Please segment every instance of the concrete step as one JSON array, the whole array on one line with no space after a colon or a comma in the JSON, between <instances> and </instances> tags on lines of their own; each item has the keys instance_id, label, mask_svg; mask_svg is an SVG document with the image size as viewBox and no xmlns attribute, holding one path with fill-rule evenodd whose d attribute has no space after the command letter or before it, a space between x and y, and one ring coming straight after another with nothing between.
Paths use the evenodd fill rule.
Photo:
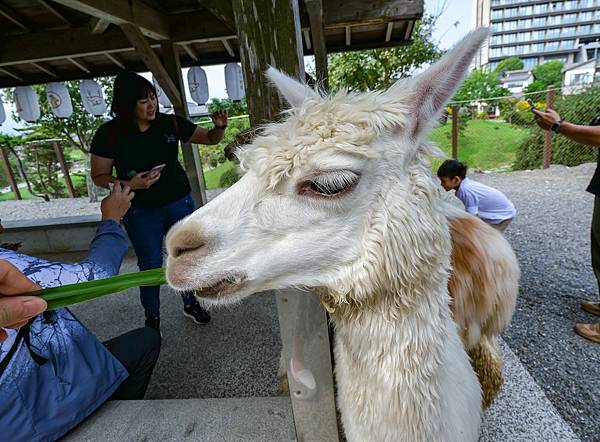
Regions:
<instances>
[{"instance_id":1,"label":"concrete step","mask_svg":"<svg viewBox=\"0 0 600 442\"><path fill-rule=\"evenodd\" d=\"M263 398L186 399L169 400L109 401L83 423L64 438L65 441L205 441L296 441L290 397L267 397Z\"/></svg>"}]
</instances>

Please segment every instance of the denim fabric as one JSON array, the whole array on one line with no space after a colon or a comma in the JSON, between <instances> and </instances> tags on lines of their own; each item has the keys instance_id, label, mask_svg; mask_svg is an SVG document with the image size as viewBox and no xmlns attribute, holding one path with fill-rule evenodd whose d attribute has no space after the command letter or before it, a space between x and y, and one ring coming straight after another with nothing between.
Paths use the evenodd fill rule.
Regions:
<instances>
[{"instance_id":1,"label":"denim fabric","mask_svg":"<svg viewBox=\"0 0 600 442\"><path fill-rule=\"evenodd\" d=\"M170 228L176 223L190 214L195 210L194 202L190 194L171 203L158 208L131 207L123 219L124 224L138 259L138 266L140 270L148 270L162 267L163 261L163 239ZM160 316L160 286L152 286L150 287L140 287L140 298L147 318L151 317ZM196 302L194 292L185 292L181 294L185 306L192 305Z\"/></svg>"}]
</instances>

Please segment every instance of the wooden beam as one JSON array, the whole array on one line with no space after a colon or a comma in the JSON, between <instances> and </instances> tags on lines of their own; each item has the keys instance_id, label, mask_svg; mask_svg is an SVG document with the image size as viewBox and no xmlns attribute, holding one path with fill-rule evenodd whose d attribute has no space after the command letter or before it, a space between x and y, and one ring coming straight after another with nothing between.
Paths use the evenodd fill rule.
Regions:
<instances>
[{"instance_id":1,"label":"wooden beam","mask_svg":"<svg viewBox=\"0 0 600 442\"><path fill-rule=\"evenodd\" d=\"M142 31L144 35L157 40L165 40L170 39L169 24L166 16L160 12L148 6L139 0L130 0L126 1L118 0L52 0L58 3L87 14L93 17L106 20L117 25L128 24L132 24L138 26Z\"/></svg>"},{"instance_id":2,"label":"wooden beam","mask_svg":"<svg viewBox=\"0 0 600 442\"><path fill-rule=\"evenodd\" d=\"M328 71L327 48L324 34L323 15L323 0L305 0L306 9L309 17L310 27L314 49L317 82L326 90L328 90Z\"/></svg>"},{"instance_id":3,"label":"wooden beam","mask_svg":"<svg viewBox=\"0 0 600 442\"><path fill-rule=\"evenodd\" d=\"M117 27L109 27L100 38L92 33L88 24L80 27L71 29L67 32L63 30L36 32L17 35L3 36L0 46L0 66L39 61L45 61L61 59L68 57L80 57L133 50L133 46L130 42ZM213 41L219 41L224 38L236 38L236 35L220 22L214 19L210 13L205 12L173 16L169 19L173 24L172 42L183 43ZM208 20L209 16L213 21ZM158 44L152 46L158 47Z\"/></svg>"},{"instance_id":4,"label":"wooden beam","mask_svg":"<svg viewBox=\"0 0 600 442\"><path fill-rule=\"evenodd\" d=\"M5 150L4 146L0 146L0 155L2 158L5 170L9 179L10 184L14 194L17 200L23 200L19 190L17 181L16 180L7 154Z\"/></svg>"},{"instance_id":5,"label":"wooden beam","mask_svg":"<svg viewBox=\"0 0 600 442\"><path fill-rule=\"evenodd\" d=\"M54 141L53 143L56 156L59 162L60 167L63 174L64 179L67 189L68 194L71 198L75 198L75 193L69 170L65 159L62 147L59 141Z\"/></svg>"},{"instance_id":6,"label":"wooden beam","mask_svg":"<svg viewBox=\"0 0 600 442\"><path fill-rule=\"evenodd\" d=\"M19 76L6 69L7 68L1 68L0 66L0 72L1 72L19 81L23 81L23 79Z\"/></svg>"},{"instance_id":7,"label":"wooden beam","mask_svg":"<svg viewBox=\"0 0 600 442\"><path fill-rule=\"evenodd\" d=\"M53 77L57 77L57 74L53 71L40 63L32 62L31 65Z\"/></svg>"},{"instance_id":8,"label":"wooden beam","mask_svg":"<svg viewBox=\"0 0 600 442\"><path fill-rule=\"evenodd\" d=\"M203 7L209 11L225 24L230 30L235 31L235 25L233 12L232 5L230 0L199 0L199 2Z\"/></svg>"},{"instance_id":9,"label":"wooden beam","mask_svg":"<svg viewBox=\"0 0 600 442\"><path fill-rule=\"evenodd\" d=\"M49 4L46 0L38 0L38 4L39 3L43 6L56 17L71 28L73 25L70 21L53 6Z\"/></svg>"},{"instance_id":10,"label":"wooden beam","mask_svg":"<svg viewBox=\"0 0 600 442\"><path fill-rule=\"evenodd\" d=\"M228 39L222 39L221 41L226 50L230 57L234 58L235 56L235 54L231 46L227 40Z\"/></svg>"},{"instance_id":11,"label":"wooden beam","mask_svg":"<svg viewBox=\"0 0 600 442\"><path fill-rule=\"evenodd\" d=\"M415 22L413 21L409 21L411 22L408 22L404 38L405 41L409 41L414 27Z\"/></svg>"},{"instance_id":12,"label":"wooden beam","mask_svg":"<svg viewBox=\"0 0 600 442\"><path fill-rule=\"evenodd\" d=\"M308 29L304 29L303 32L305 43L307 50L311 50L312 49L310 35L310 30Z\"/></svg>"},{"instance_id":13,"label":"wooden beam","mask_svg":"<svg viewBox=\"0 0 600 442\"><path fill-rule=\"evenodd\" d=\"M79 60L69 57L66 59L69 61L74 65L83 71L88 74L91 74L91 71L87 64L82 61L83 60Z\"/></svg>"},{"instance_id":14,"label":"wooden beam","mask_svg":"<svg viewBox=\"0 0 600 442\"><path fill-rule=\"evenodd\" d=\"M363 0L344 0L342 8L338 2L330 1L324 1L323 20L326 28L341 27L352 25L360 24L364 25L369 24L386 23L390 21L418 19L422 17L424 9L424 0L370 0L367 2Z\"/></svg>"},{"instance_id":15,"label":"wooden beam","mask_svg":"<svg viewBox=\"0 0 600 442\"><path fill-rule=\"evenodd\" d=\"M345 38L346 46L351 46L351 28L350 26L346 26L345 29Z\"/></svg>"},{"instance_id":16,"label":"wooden beam","mask_svg":"<svg viewBox=\"0 0 600 442\"><path fill-rule=\"evenodd\" d=\"M275 89L270 86L265 73L270 64L295 78L303 80L305 78L299 12L297 0L232 0L234 14L240 49L251 127L277 119L282 109L280 99Z\"/></svg>"},{"instance_id":17,"label":"wooden beam","mask_svg":"<svg viewBox=\"0 0 600 442\"><path fill-rule=\"evenodd\" d=\"M198 61L198 56L190 45L185 43L181 45L186 52L194 61Z\"/></svg>"},{"instance_id":18,"label":"wooden beam","mask_svg":"<svg viewBox=\"0 0 600 442\"><path fill-rule=\"evenodd\" d=\"M122 69L125 69L125 66L119 58L117 58L117 56L110 53L105 53L105 56L110 60L116 65Z\"/></svg>"},{"instance_id":19,"label":"wooden beam","mask_svg":"<svg viewBox=\"0 0 600 442\"><path fill-rule=\"evenodd\" d=\"M24 30L30 32L31 30L30 26L26 25L23 18L20 17L18 13L11 8L0 3L0 14L13 23Z\"/></svg>"},{"instance_id":20,"label":"wooden beam","mask_svg":"<svg viewBox=\"0 0 600 442\"><path fill-rule=\"evenodd\" d=\"M201 207L207 203L205 180L203 173L203 169L199 153L198 148L190 143L183 143L182 153L185 168L192 190L192 195L197 207ZM170 42L165 42L161 44L161 50L165 64L165 71L176 87L178 92L181 97L180 103L174 106L175 114L184 118L189 119L189 115L179 55L176 46Z\"/></svg>"},{"instance_id":21,"label":"wooden beam","mask_svg":"<svg viewBox=\"0 0 600 442\"><path fill-rule=\"evenodd\" d=\"M394 22L388 22L386 28L386 32L385 41L388 42L391 40L392 33L394 25Z\"/></svg>"},{"instance_id":22,"label":"wooden beam","mask_svg":"<svg viewBox=\"0 0 600 442\"><path fill-rule=\"evenodd\" d=\"M174 106L178 106L185 103L185 97L182 98L176 86L158 57L138 27L130 24L121 24L120 28L135 48L139 56L147 67L149 71L151 71Z\"/></svg>"},{"instance_id":23,"label":"wooden beam","mask_svg":"<svg viewBox=\"0 0 600 442\"><path fill-rule=\"evenodd\" d=\"M104 33L108 27L109 25L110 27L111 22L105 19L101 19L96 17L92 17L90 20L90 25L91 33L94 35L98 35Z\"/></svg>"}]
</instances>

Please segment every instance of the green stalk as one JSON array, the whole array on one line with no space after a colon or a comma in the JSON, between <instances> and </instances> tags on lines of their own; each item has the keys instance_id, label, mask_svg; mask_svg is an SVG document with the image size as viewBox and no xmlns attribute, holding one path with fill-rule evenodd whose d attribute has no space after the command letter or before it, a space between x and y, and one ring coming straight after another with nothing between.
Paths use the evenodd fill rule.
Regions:
<instances>
[{"instance_id":1,"label":"green stalk","mask_svg":"<svg viewBox=\"0 0 600 442\"><path fill-rule=\"evenodd\" d=\"M145 286L152 286L166 284L166 279L165 272L163 268L148 270L135 273L120 275L108 278L50 288L24 294L30 296L39 296L47 302L48 306L48 311L98 298L106 295L123 291L134 287Z\"/></svg>"}]
</instances>

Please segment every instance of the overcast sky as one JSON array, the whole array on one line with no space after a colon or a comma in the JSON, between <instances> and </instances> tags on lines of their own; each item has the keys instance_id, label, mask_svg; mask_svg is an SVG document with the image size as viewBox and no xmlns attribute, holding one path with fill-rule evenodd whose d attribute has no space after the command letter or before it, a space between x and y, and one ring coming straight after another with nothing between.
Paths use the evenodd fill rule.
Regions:
<instances>
[{"instance_id":1,"label":"overcast sky","mask_svg":"<svg viewBox=\"0 0 600 442\"><path fill-rule=\"evenodd\" d=\"M425 0L425 8L427 13L437 15L443 10L438 20L436 29L434 33L434 38L439 44L441 48L446 49L450 47L469 31L472 25L471 20L471 0ZM206 72L210 97L223 98L228 98L225 90L224 71L224 65L218 65L216 66L208 66L203 68ZM22 126L22 123L18 123L11 119L11 114L13 110L7 103L4 103L7 119L0 127L0 133L16 134L14 128ZM191 101L187 84L187 69L184 69L184 81L188 97L188 101ZM0 95L4 99L4 91L0 91ZM143 74L149 79L151 74Z\"/></svg>"}]
</instances>

